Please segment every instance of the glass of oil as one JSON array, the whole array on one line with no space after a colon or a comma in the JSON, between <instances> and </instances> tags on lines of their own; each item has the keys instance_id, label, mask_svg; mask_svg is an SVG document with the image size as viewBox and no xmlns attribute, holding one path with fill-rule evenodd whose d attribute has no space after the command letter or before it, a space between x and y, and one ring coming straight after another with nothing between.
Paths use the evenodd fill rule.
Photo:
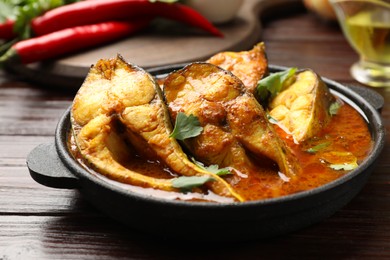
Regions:
<instances>
[{"instance_id":1,"label":"glass of oil","mask_svg":"<svg viewBox=\"0 0 390 260\"><path fill-rule=\"evenodd\" d=\"M372 87L390 87L390 0L330 0L336 12L339 22L346 37L351 45L358 53L360 57L359 61L352 65L351 70L351 75L359 82Z\"/></svg>"}]
</instances>

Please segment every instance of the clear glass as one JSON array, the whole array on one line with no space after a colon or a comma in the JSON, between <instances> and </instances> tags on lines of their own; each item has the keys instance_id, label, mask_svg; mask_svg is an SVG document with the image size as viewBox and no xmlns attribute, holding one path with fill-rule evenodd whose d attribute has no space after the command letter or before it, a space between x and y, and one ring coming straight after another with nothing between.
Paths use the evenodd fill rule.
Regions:
<instances>
[{"instance_id":1,"label":"clear glass","mask_svg":"<svg viewBox=\"0 0 390 260\"><path fill-rule=\"evenodd\" d=\"M352 76L358 81L369 86L378 87L390 87L390 0L330 0L338 18L340 24L345 35L352 47L356 50L360 57L359 61L352 65L351 70Z\"/></svg>"}]
</instances>

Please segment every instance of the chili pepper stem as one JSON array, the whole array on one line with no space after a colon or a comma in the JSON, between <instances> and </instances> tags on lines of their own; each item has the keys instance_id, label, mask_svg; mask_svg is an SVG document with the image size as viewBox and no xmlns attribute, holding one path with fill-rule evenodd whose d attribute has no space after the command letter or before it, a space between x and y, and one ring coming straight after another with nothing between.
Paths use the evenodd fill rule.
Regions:
<instances>
[{"instance_id":1,"label":"chili pepper stem","mask_svg":"<svg viewBox=\"0 0 390 260\"><path fill-rule=\"evenodd\" d=\"M19 59L18 54L16 50L12 48L10 48L1 56L0 57L0 68L4 68L4 67L6 64Z\"/></svg>"},{"instance_id":2,"label":"chili pepper stem","mask_svg":"<svg viewBox=\"0 0 390 260\"><path fill-rule=\"evenodd\" d=\"M19 42L19 39L17 38L14 39L5 43L0 46L0 55L2 55L6 53L18 40Z\"/></svg>"}]
</instances>

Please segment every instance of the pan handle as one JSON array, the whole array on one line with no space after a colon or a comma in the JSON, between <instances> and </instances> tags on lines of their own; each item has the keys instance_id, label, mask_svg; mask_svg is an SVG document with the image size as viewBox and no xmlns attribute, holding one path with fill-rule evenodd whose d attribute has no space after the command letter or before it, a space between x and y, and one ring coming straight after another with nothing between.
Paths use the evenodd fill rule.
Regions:
<instances>
[{"instance_id":1,"label":"pan handle","mask_svg":"<svg viewBox=\"0 0 390 260\"><path fill-rule=\"evenodd\" d=\"M37 182L41 184L49 187L56 188L73 189L78 188L78 180L75 176L71 174L67 167L63 164L58 156L54 143L47 143L39 145L35 148L30 153L27 157L27 166L30 172L31 177Z\"/></svg>"},{"instance_id":2,"label":"pan handle","mask_svg":"<svg viewBox=\"0 0 390 260\"><path fill-rule=\"evenodd\" d=\"M384 105L384 98L379 93L374 90L367 87L352 85L348 85L349 88L361 96L369 103L379 112L381 112L382 108Z\"/></svg>"}]
</instances>

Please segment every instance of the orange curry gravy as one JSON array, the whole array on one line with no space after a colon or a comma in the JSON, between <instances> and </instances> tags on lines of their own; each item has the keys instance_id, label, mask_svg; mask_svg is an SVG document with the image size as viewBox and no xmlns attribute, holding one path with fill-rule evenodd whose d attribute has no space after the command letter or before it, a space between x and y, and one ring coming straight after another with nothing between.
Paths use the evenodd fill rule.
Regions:
<instances>
[{"instance_id":1,"label":"orange curry gravy","mask_svg":"<svg viewBox=\"0 0 390 260\"><path fill-rule=\"evenodd\" d=\"M345 103L340 108L337 114L332 117L332 121L323 130L317 137L298 144L294 143L291 137L286 134L276 126L276 131L291 149L296 157L301 168L301 172L292 178L288 178L278 172L276 164L264 163L258 164L258 171L246 175L241 173L241 179L234 175L227 175L223 177L239 194L247 200L258 200L282 196L312 189L330 182L350 172L346 170L335 170L331 168L326 160L328 154L333 152L346 154L346 151L356 158L359 165L369 154L373 146L373 144L367 123L357 111L349 105ZM71 151L82 165L95 175L125 188L138 192L157 197L162 197L168 199L173 199L199 201L231 202L230 199L223 198L210 192L203 194L197 192L187 193L159 191L150 188L136 187L126 184L121 184L106 178L95 172L86 165L78 154L72 138L69 139L69 146ZM171 178L179 176L162 163L158 161L145 160L139 156L135 156L126 163L126 167L134 171L150 176L158 178ZM308 149L320 144L325 144L327 146L314 153L307 152Z\"/></svg>"},{"instance_id":2,"label":"orange curry gravy","mask_svg":"<svg viewBox=\"0 0 390 260\"><path fill-rule=\"evenodd\" d=\"M317 137L298 144L294 143L292 137L287 135L284 131L276 127L277 132L291 149L296 157L301 167L301 172L296 175L295 178L291 178L287 181L277 173L277 169L269 169L262 172L254 173L233 187L248 200L253 200L277 197L315 188L335 180L349 172L345 170L335 170L330 167L331 163L326 161L333 152L344 154L350 154L357 159L359 165L369 154L372 149L373 144L367 123L357 111L348 104L344 104L340 108L337 115L333 116L331 122L319 133ZM317 152L313 153L308 152L307 149L323 144L327 147L320 148ZM337 157L333 163L337 164Z\"/></svg>"}]
</instances>

